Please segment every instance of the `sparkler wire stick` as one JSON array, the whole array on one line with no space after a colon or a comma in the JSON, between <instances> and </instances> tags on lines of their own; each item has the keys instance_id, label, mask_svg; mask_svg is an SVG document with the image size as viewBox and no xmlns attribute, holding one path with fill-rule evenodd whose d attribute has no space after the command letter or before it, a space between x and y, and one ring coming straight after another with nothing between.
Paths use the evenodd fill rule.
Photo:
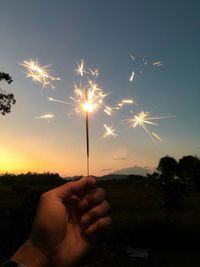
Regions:
<instances>
[{"instance_id":1,"label":"sparkler wire stick","mask_svg":"<svg viewBox=\"0 0 200 267\"><path fill-rule=\"evenodd\" d=\"M87 154L87 176L89 176L89 163L90 155L89 151L90 153L89 148L89 116L88 111L85 112L86 118L86 146L87 150L86 148Z\"/></svg>"},{"instance_id":2,"label":"sparkler wire stick","mask_svg":"<svg viewBox=\"0 0 200 267\"><path fill-rule=\"evenodd\" d=\"M88 110L85 110L85 116L86 122L85 120L86 125L85 123L86 129L86 145L87 161L87 176L89 176L89 165L90 155L89 151L90 153L89 146L89 114ZM88 89L86 89L85 96L86 101L88 101Z\"/></svg>"}]
</instances>

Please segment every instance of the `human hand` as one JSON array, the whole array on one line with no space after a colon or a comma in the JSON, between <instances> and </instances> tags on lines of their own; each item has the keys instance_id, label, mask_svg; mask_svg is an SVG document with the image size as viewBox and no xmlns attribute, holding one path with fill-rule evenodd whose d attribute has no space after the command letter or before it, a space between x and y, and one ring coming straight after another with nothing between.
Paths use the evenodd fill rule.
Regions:
<instances>
[{"instance_id":1,"label":"human hand","mask_svg":"<svg viewBox=\"0 0 200 267\"><path fill-rule=\"evenodd\" d=\"M95 179L92 177L85 177L76 182L69 182L61 186L47 192L42 195L40 201L34 222L30 238L31 238L32 242L50 261L54 266L65 267L72 266L76 263L93 248L102 232L111 224L111 219L107 215L110 205L105 199L105 191L100 188L94 188L95 184Z\"/></svg>"}]
</instances>

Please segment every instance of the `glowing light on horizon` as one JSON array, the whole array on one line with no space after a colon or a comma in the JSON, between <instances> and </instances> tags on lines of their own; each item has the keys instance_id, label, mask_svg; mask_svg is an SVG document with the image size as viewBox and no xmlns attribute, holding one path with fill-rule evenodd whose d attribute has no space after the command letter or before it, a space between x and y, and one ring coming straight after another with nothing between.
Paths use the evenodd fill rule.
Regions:
<instances>
[{"instance_id":1,"label":"glowing light on horizon","mask_svg":"<svg viewBox=\"0 0 200 267\"><path fill-rule=\"evenodd\" d=\"M31 78L32 80L40 83L41 85L42 83L42 88L49 86L53 89L55 88L52 83L52 82L60 80L60 78L49 74L49 67L52 65L49 65L41 66L37 60L30 59L26 61L22 61L24 62L19 64L24 67L26 70L26 76L27 78Z\"/></svg>"}]
</instances>

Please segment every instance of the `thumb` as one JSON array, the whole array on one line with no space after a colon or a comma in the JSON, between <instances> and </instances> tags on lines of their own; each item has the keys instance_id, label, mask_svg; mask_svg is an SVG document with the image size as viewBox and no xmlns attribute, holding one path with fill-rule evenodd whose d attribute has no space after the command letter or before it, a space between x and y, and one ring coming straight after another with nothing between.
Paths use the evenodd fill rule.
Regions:
<instances>
[{"instance_id":1,"label":"thumb","mask_svg":"<svg viewBox=\"0 0 200 267\"><path fill-rule=\"evenodd\" d=\"M94 177L90 176L86 177L84 177L77 181L69 182L52 190L54 195L62 201L65 201L69 199L72 195L81 196L85 191L94 186L95 186L96 181Z\"/></svg>"}]
</instances>

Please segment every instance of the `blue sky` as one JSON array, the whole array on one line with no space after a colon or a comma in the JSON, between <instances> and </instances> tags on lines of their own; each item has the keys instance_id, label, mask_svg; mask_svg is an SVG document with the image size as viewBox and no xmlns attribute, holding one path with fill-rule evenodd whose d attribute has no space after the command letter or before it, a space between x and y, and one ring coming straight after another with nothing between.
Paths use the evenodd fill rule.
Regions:
<instances>
[{"instance_id":1,"label":"blue sky","mask_svg":"<svg viewBox=\"0 0 200 267\"><path fill-rule=\"evenodd\" d=\"M77 63L83 58L88 66L92 68L98 67L100 71L98 82L106 92L112 92L106 99L107 104L113 105L124 98L134 98L137 104L131 107L125 107L119 112L108 118L101 112L94 114L90 121L91 151L91 173L98 175L104 174L104 170L114 171L135 166L156 167L160 158L167 154L179 158L186 154L199 155L200 151L199 97L200 41L200 20L199 15L200 5L199 1L128 1L105 0L66 1L62 0L52 1L7 0L1 3L0 18L0 71L8 72L12 76L14 81L12 85L8 86L2 83L1 87L7 88L14 93L17 101L10 115L0 117L1 132L0 145L0 171L54 171L64 175L85 174L85 140L84 117L73 113L71 117L66 115L73 110L69 106L48 102L48 96L67 101L73 93L73 84L78 81L75 71ZM17 64L30 58L37 59L43 65L52 64L51 70L54 75L58 75L62 80L55 83L55 90L47 89L42 90L40 85L26 78L22 68ZM129 118L141 110L150 111L152 115L175 116L171 119L161 120L155 130L163 138L164 143L154 144L141 128L131 129L122 120ZM114 126L119 136L114 138L101 139L104 123ZM35 120L34 117L50 112L55 113L55 120L49 123L42 120ZM159 68L151 66L154 61L161 61L165 64ZM129 78L132 71L136 73L134 81L129 83ZM130 55L134 55L135 61L131 60ZM149 63L145 66L143 58Z\"/></svg>"}]
</instances>

